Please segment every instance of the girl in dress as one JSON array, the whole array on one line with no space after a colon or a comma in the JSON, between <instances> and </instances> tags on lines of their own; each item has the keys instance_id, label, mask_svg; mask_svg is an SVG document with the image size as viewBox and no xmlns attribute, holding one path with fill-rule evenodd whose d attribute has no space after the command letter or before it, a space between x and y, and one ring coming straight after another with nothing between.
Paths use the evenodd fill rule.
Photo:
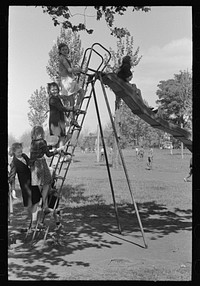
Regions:
<instances>
[{"instance_id":1,"label":"girl in dress","mask_svg":"<svg viewBox=\"0 0 200 286\"><path fill-rule=\"evenodd\" d=\"M73 106L79 108L81 103L84 96L84 91L77 82L75 76L77 74L81 72L85 72L79 67L72 67L71 63L68 58L69 51L69 47L65 43L61 43L58 47L59 55L59 71L61 90L61 96L63 100L65 105Z\"/></svg>"},{"instance_id":2,"label":"girl in dress","mask_svg":"<svg viewBox=\"0 0 200 286\"><path fill-rule=\"evenodd\" d=\"M119 69L117 73L117 76L126 82L129 83L129 80L130 82L133 76L131 71L132 65L131 57L127 55L128 56L123 57L121 67L120 65Z\"/></svg>"},{"instance_id":3,"label":"girl in dress","mask_svg":"<svg viewBox=\"0 0 200 286\"><path fill-rule=\"evenodd\" d=\"M31 133L31 137L32 141L31 142L30 155L31 177L31 182L32 186L39 186L41 190L42 194L43 208L46 213L50 212L49 211L48 208L48 204L47 200L48 192L50 188L52 181L52 179L50 171L45 158L44 155L48 157L54 156L55 155L62 151L64 146L56 149L54 151L50 151L51 146L47 146L47 142L44 138L45 134L43 129L42 126L34 126Z\"/></svg>"},{"instance_id":4,"label":"girl in dress","mask_svg":"<svg viewBox=\"0 0 200 286\"><path fill-rule=\"evenodd\" d=\"M59 96L59 87L57 83L53 82L48 84L47 89L49 96L49 106L50 110L49 123L49 127L50 135L58 136L59 140L55 147L59 146L60 147L66 144L69 139L71 138L70 134L66 135L65 120L65 112L72 111L74 107L66 107L63 105Z\"/></svg>"}]
</instances>

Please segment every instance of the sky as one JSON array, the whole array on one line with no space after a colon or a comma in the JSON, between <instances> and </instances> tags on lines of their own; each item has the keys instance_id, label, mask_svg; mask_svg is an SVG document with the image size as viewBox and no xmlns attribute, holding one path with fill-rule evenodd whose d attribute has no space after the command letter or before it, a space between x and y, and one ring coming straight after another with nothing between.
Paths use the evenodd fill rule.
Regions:
<instances>
[{"instance_id":1,"label":"sky","mask_svg":"<svg viewBox=\"0 0 200 286\"><path fill-rule=\"evenodd\" d=\"M133 37L135 51L139 46L139 56L142 55L140 63L135 67L133 81L142 92L142 96L148 103L151 107L156 107L155 101L158 99L156 94L157 86L161 80L167 80L175 77L173 76L183 70L192 71L192 6L152 6L150 12L132 12L130 6L124 16L116 16L115 21L116 26L127 28ZM8 134L12 134L18 141L23 133L32 129L28 121L29 106L28 101L36 89L40 89L41 86L45 87L50 80L45 69L49 59L49 53L52 47L60 33L60 26L55 27L52 20L48 14L43 13L41 6L9 6L8 49ZM95 15L95 11L90 5L86 11L86 23L88 27L94 29L93 35L89 35L85 32L80 33L81 42L84 49L91 47L93 43L99 43L108 49L111 47L115 50L117 49L116 40L110 33L105 23L104 19L96 22ZM84 132L92 132L96 131L97 125L97 118L93 98L91 100L83 126ZM96 91L102 122L104 126L109 122L109 117L105 106L103 94L98 81L96 84ZM69 8L73 16L71 20L75 23L83 20L83 16L74 14L82 14L85 7L74 6ZM114 94L110 91L108 95L111 110L114 111ZM96 61L92 63L95 68Z\"/></svg>"}]
</instances>

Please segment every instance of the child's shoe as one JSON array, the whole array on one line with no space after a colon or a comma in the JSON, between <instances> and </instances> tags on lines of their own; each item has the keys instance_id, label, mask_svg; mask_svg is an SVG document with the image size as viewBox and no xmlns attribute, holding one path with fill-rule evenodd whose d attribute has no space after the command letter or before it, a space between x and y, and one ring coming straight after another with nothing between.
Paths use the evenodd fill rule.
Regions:
<instances>
[{"instance_id":1,"label":"child's shoe","mask_svg":"<svg viewBox=\"0 0 200 286\"><path fill-rule=\"evenodd\" d=\"M72 119L74 120L71 120L70 124L75 126L77 128L81 128L81 127L76 120Z\"/></svg>"},{"instance_id":2,"label":"child's shoe","mask_svg":"<svg viewBox=\"0 0 200 286\"><path fill-rule=\"evenodd\" d=\"M44 210L44 214L47 215L50 213L51 213L51 211L47 206Z\"/></svg>"},{"instance_id":3,"label":"child's shoe","mask_svg":"<svg viewBox=\"0 0 200 286\"><path fill-rule=\"evenodd\" d=\"M13 199L17 199L16 192L15 190L12 190L11 195Z\"/></svg>"},{"instance_id":4,"label":"child's shoe","mask_svg":"<svg viewBox=\"0 0 200 286\"><path fill-rule=\"evenodd\" d=\"M61 229L62 227L62 225L59 221L57 224L56 222L56 226L55 230L57 231Z\"/></svg>"},{"instance_id":5,"label":"child's shoe","mask_svg":"<svg viewBox=\"0 0 200 286\"><path fill-rule=\"evenodd\" d=\"M82 114L86 114L86 111L78 109L76 112L77 115Z\"/></svg>"}]
</instances>

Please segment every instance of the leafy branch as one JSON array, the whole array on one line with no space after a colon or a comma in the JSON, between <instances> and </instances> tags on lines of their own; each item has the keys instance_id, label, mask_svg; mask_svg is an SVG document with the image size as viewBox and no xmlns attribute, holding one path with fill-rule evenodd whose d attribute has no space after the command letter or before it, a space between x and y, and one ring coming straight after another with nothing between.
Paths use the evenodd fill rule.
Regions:
<instances>
[{"instance_id":1,"label":"leafy branch","mask_svg":"<svg viewBox=\"0 0 200 286\"><path fill-rule=\"evenodd\" d=\"M86 17L96 17L97 22L103 18L104 18L110 31L112 35L118 38L122 38L126 35L130 35L129 31L123 27L121 28L114 26L114 22L116 14L117 15L124 15L124 14L129 6L93 6L96 11L96 16L94 15L86 15L85 11L86 13L87 5L84 9L84 13L83 14L79 13L72 14L68 6L42 6L43 11L44 13L48 13L52 19L54 24L54 26L61 25L65 29L70 29L74 32L82 31L86 31L88 34L92 34L94 30L92 29L88 29L86 25ZM73 25L71 22L71 18L77 15L82 15L84 18L83 22L78 24L79 25ZM132 12L137 11L142 11L146 12L150 11L150 8L145 6L132 6Z\"/></svg>"}]
</instances>

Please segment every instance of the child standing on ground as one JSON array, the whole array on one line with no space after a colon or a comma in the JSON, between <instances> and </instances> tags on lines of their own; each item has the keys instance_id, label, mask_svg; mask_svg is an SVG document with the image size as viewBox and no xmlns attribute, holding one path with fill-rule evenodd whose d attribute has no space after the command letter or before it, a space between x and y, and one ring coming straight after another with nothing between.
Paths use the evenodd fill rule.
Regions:
<instances>
[{"instance_id":1,"label":"child standing on ground","mask_svg":"<svg viewBox=\"0 0 200 286\"><path fill-rule=\"evenodd\" d=\"M16 174L17 174L20 186L22 193L23 203L24 207L27 211L28 216L31 216L31 220L33 224L36 222L37 218L37 207L39 203L41 196L40 190L37 185L35 186L31 186L31 174L29 166L29 157L24 153L23 152L23 148L22 143L17 143L17 142L12 144L12 146L10 150L10 155L14 157L10 165L10 169L9 173L8 178L11 188L11 190L15 192L15 180Z\"/></svg>"},{"instance_id":2,"label":"child standing on ground","mask_svg":"<svg viewBox=\"0 0 200 286\"><path fill-rule=\"evenodd\" d=\"M31 133L31 137L32 141L31 142L30 155L31 177L31 182L32 186L39 186L41 190L42 195L43 207L44 211L46 212L50 211L48 209L47 197L48 193L52 180L50 171L45 158L44 155L48 157L54 156L55 155L62 151L64 146L56 149L54 151L50 151L50 146L47 146L47 143L44 138L45 134L43 129L42 126L34 126Z\"/></svg>"},{"instance_id":3,"label":"child standing on ground","mask_svg":"<svg viewBox=\"0 0 200 286\"><path fill-rule=\"evenodd\" d=\"M137 146L135 149L136 155L136 159L138 156L138 154L139 150Z\"/></svg>"},{"instance_id":4,"label":"child standing on ground","mask_svg":"<svg viewBox=\"0 0 200 286\"><path fill-rule=\"evenodd\" d=\"M147 161L147 166L150 170L152 168L153 156L153 149L150 147L149 146Z\"/></svg>"},{"instance_id":5,"label":"child standing on ground","mask_svg":"<svg viewBox=\"0 0 200 286\"><path fill-rule=\"evenodd\" d=\"M185 178L184 179L185 182L187 182L190 177L191 177L193 173L192 166L192 156L190 159L190 163L189 170L190 168L188 176Z\"/></svg>"},{"instance_id":6,"label":"child standing on ground","mask_svg":"<svg viewBox=\"0 0 200 286\"><path fill-rule=\"evenodd\" d=\"M144 149L142 145L141 148L142 149L140 149L138 154L141 159L143 159L144 155Z\"/></svg>"},{"instance_id":7,"label":"child standing on ground","mask_svg":"<svg viewBox=\"0 0 200 286\"><path fill-rule=\"evenodd\" d=\"M75 75L84 71L79 67L72 67L71 63L68 58L69 52L69 48L67 44L63 43L62 43L58 45L59 57L59 71L61 90L61 95L65 105L74 106L78 107L79 108L84 96L84 91L79 85L76 80Z\"/></svg>"},{"instance_id":8,"label":"child standing on ground","mask_svg":"<svg viewBox=\"0 0 200 286\"><path fill-rule=\"evenodd\" d=\"M55 169L51 167L49 167L52 178L51 189L48 195L48 199L47 197L48 203L48 208L53 211L53 215L56 225L56 230L59 230L62 226L61 222L60 221L61 211L57 208L59 207L60 195L59 195L55 186Z\"/></svg>"}]
</instances>

